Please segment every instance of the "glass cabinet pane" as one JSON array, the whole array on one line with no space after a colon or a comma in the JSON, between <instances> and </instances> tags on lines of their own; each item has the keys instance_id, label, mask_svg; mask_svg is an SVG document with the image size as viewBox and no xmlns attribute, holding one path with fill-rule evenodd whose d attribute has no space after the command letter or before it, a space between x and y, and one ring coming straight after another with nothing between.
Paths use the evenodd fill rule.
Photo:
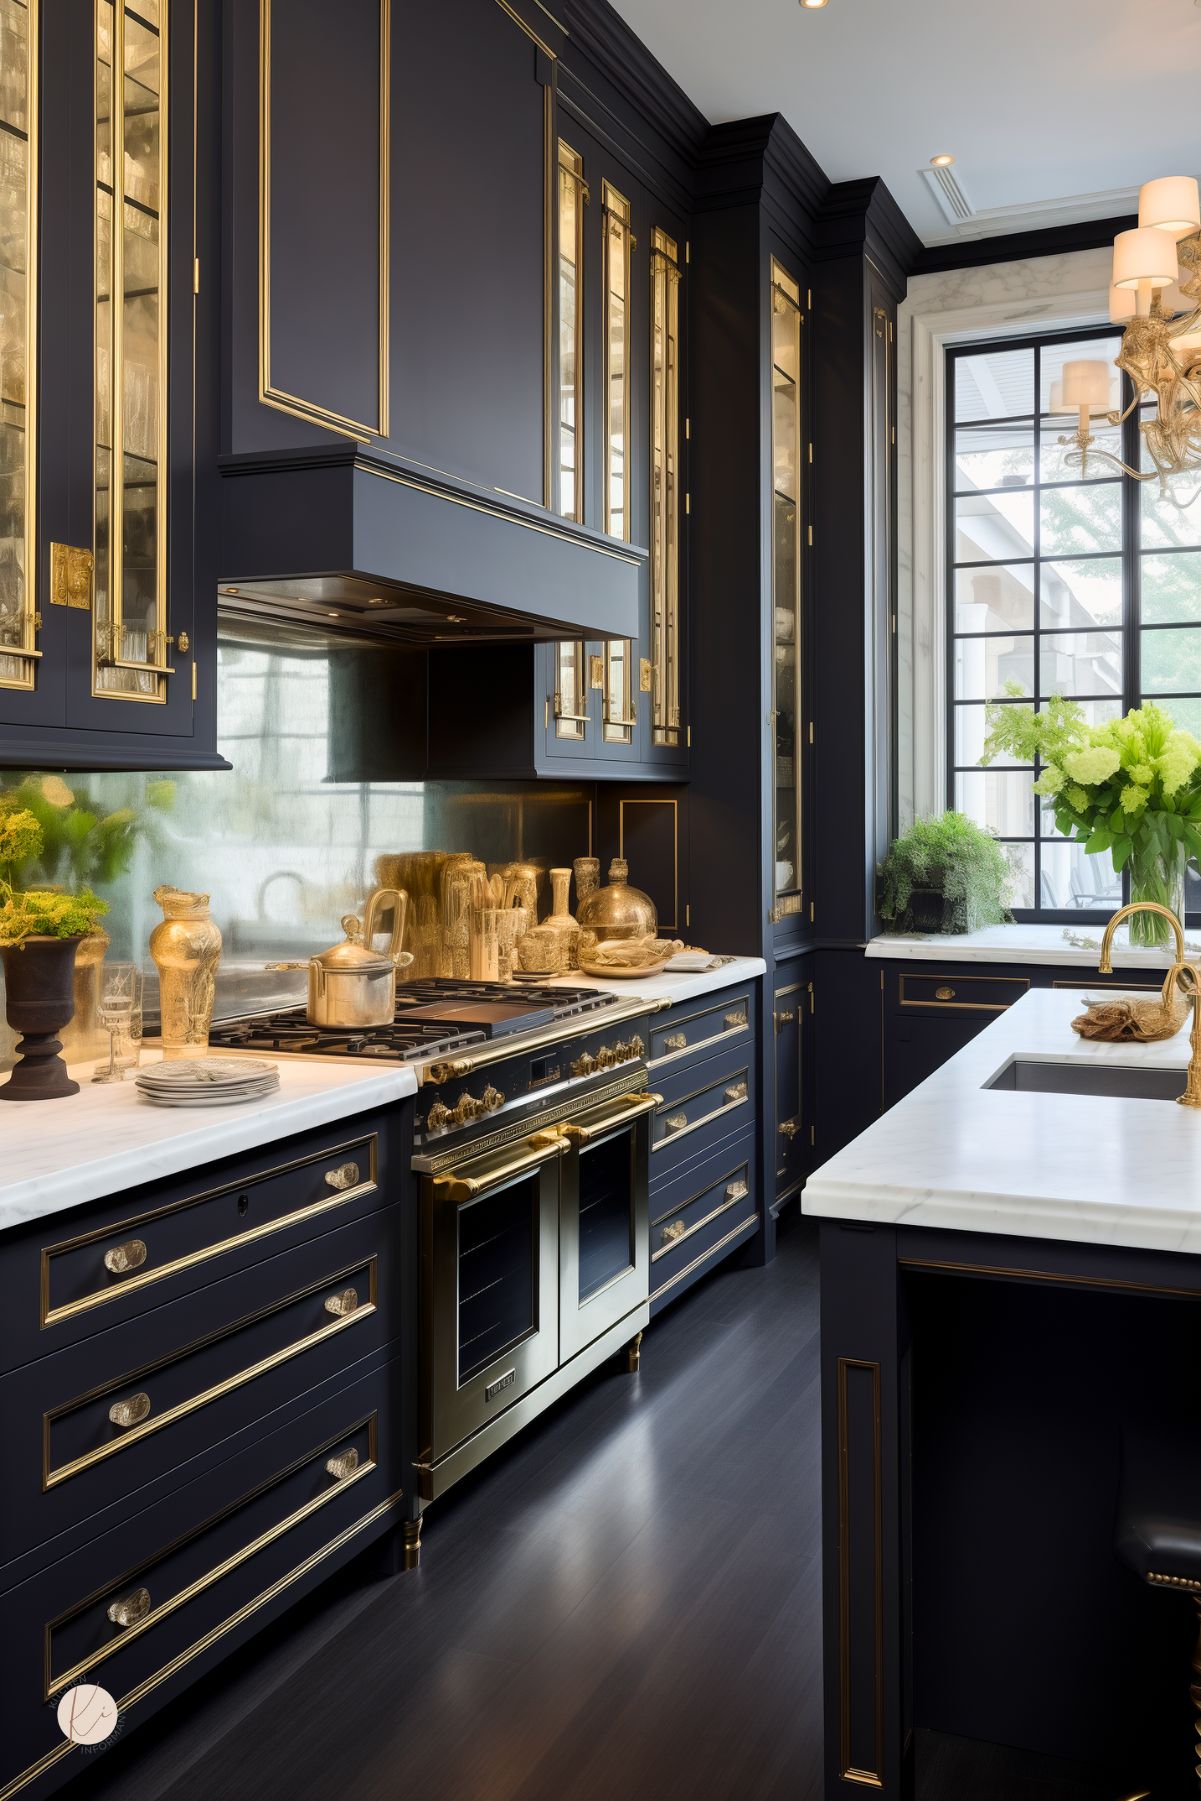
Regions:
<instances>
[{"instance_id":1,"label":"glass cabinet pane","mask_svg":"<svg viewBox=\"0 0 1201 1801\"><path fill-rule=\"evenodd\" d=\"M773 258L771 270L773 529L772 590L773 594L774 864L775 920L800 911L802 876L802 752L800 731L802 634L800 533L801 527L800 286Z\"/></svg>"},{"instance_id":2,"label":"glass cabinet pane","mask_svg":"<svg viewBox=\"0 0 1201 1801\"><path fill-rule=\"evenodd\" d=\"M653 744L666 746L680 744L679 493L679 270L676 242L657 228L651 236L651 698Z\"/></svg>"},{"instance_id":3,"label":"glass cabinet pane","mask_svg":"<svg viewBox=\"0 0 1201 1801\"><path fill-rule=\"evenodd\" d=\"M0 688L33 690L39 656L35 641L40 622L34 589L36 566L35 509L36 439L36 210L38 103L37 82L38 0L0 0Z\"/></svg>"},{"instance_id":4,"label":"glass cabinet pane","mask_svg":"<svg viewBox=\"0 0 1201 1801\"><path fill-rule=\"evenodd\" d=\"M583 175L583 158L560 139L558 147L558 305L559 510L568 520L583 520L583 345L582 338L583 220L588 191ZM557 644L554 707L556 737L581 741L587 730L586 656L583 642Z\"/></svg>"},{"instance_id":5,"label":"glass cabinet pane","mask_svg":"<svg viewBox=\"0 0 1201 1801\"><path fill-rule=\"evenodd\" d=\"M94 693L126 699L164 702L169 648L166 601L166 260L167 130L166 107L167 0L131 6L98 0L96 15L95 285L96 299Z\"/></svg>"},{"instance_id":6,"label":"glass cabinet pane","mask_svg":"<svg viewBox=\"0 0 1201 1801\"><path fill-rule=\"evenodd\" d=\"M603 184L604 408L605 469L604 474L604 522L606 533L628 541L630 537L630 351L631 345L630 294L631 255L634 247L630 202L607 181ZM632 647L628 642L610 641L605 646L604 714L603 736L607 742L631 743L633 726Z\"/></svg>"}]
</instances>

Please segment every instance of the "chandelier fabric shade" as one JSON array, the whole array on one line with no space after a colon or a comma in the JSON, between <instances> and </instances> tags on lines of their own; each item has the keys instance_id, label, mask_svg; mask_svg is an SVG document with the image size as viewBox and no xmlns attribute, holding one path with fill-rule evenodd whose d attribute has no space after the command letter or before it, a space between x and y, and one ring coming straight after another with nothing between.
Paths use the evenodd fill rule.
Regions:
<instances>
[{"instance_id":1,"label":"chandelier fabric shade","mask_svg":"<svg viewBox=\"0 0 1201 1801\"><path fill-rule=\"evenodd\" d=\"M1201 229L1201 191L1197 178L1176 176L1159 178L1144 184L1140 190L1139 209L1139 227L1161 230L1182 237Z\"/></svg>"},{"instance_id":2,"label":"chandelier fabric shade","mask_svg":"<svg viewBox=\"0 0 1201 1801\"><path fill-rule=\"evenodd\" d=\"M1138 289L1144 282L1154 289L1169 288L1177 279L1178 269L1175 239L1166 231L1141 227L1120 232L1114 240L1113 285L1120 289Z\"/></svg>"}]
</instances>

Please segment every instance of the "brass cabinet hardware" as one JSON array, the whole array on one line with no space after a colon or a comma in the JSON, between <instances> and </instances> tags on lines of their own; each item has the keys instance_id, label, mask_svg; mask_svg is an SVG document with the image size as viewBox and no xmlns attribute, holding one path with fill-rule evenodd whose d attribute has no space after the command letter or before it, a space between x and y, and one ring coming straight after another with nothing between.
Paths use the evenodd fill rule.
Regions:
<instances>
[{"instance_id":1,"label":"brass cabinet hardware","mask_svg":"<svg viewBox=\"0 0 1201 1801\"><path fill-rule=\"evenodd\" d=\"M89 611L92 606L94 571L94 556L90 549L53 542L50 546L50 590L49 597L51 604Z\"/></svg>"},{"instance_id":2,"label":"brass cabinet hardware","mask_svg":"<svg viewBox=\"0 0 1201 1801\"><path fill-rule=\"evenodd\" d=\"M127 1628L141 1621L149 1614L151 1607L151 1597L147 1588L140 1587L129 1594L111 1603L107 1610L107 1616L110 1622L122 1628Z\"/></svg>"},{"instance_id":3,"label":"brass cabinet hardware","mask_svg":"<svg viewBox=\"0 0 1201 1801\"><path fill-rule=\"evenodd\" d=\"M104 1255L104 1266L111 1274L122 1275L133 1271L145 1264L149 1252L144 1241L136 1238L109 1249Z\"/></svg>"},{"instance_id":4,"label":"brass cabinet hardware","mask_svg":"<svg viewBox=\"0 0 1201 1801\"><path fill-rule=\"evenodd\" d=\"M790 1140L794 1139L800 1130L799 1122L795 1120L787 1120L778 1124L778 1132Z\"/></svg>"},{"instance_id":5,"label":"brass cabinet hardware","mask_svg":"<svg viewBox=\"0 0 1201 1801\"><path fill-rule=\"evenodd\" d=\"M649 658L640 658L639 663L639 691L645 693L652 693L652 666Z\"/></svg>"},{"instance_id":6,"label":"brass cabinet hardware","mask_svg":"<svg viewBox=\"0 0 1201 1801\"><path fill-rule=\"evenodd\" d=\"M592 690L603 691L604 685L604 661L602 655L590 655L588 660L589 680L589 685Z\"/></svg>"},{"instance_id":7,"label":"brass cabinet hardware","mask_svg":"<svg viewBox=\"0 0 1201 1801\"><path fill-rule=\"evenodd\" d=\"M745 1028L748 1024L748 1014L742 1010L736 1010L724 1016L724 1025L727 1030L737 1030Z\"/></svg>"},{"instance_id":8,"label":"brass cabinet hardware","mask_svg":"<svg viewBox=\"0 0 1201 1801\"><path fill-rule=\"evenodd\" d=\"M342 1453L331 1457L325 1463L326 1471L338 1481L342 1481L358 1469L360 1461L358 1449L352 1447Z\"/></svg>"},{"instance_id":9,"label":"brass cabinet hardware","mask_svg":"<svg viewBox=\"0 0 1201 1801\"><path fill-rule=\"evenodd\" d=\"M748 1085L746 1081L739 1081L726 1088L725 1093L726 1099L731 1102L738 1102L746 1099L748 1095Z\"/></svg>"},{"instance_id":10,"label":"brass cabinet hardware","mask_svg":"<svg viewBox=\"0 0 1201 1801\"><path fill-rule=\"evenodd\" d=\"M144 1392L139 1392L124 1400L114 1403L109 1410L109 1420L113 1425L123 1428L128 1428L139 1423L147 1418L151 1411L151 1401L149 1395Z\"/></svg>"},{"instance_id":11,"label":"brass cabinet hardware","mask_svg":"<svg viewBox=\"0 0 1201 1801\"><path fill-rule=\"evenodd\" d=\"M569 1067L571 1075L575 1077L587 1076L593 1073L599 1066L597 1058L585 1050L580 1057L572 1061Z\"/></svg>"},{"instance_id":12,"label":"brass cabinet hardware","mask_svg":"<svg viewBox=\"0 0 1201 1801\"><path fill-rule=\"evenodd\" d=\"M626 717L618 715L610 715L606 709L604 723L609 727L631 729L637 726L637 714Z\"/></svg>"},{"instance_id":13,"label":"brass cabinet hardware","mask_svg":"<svg viewBox=\"0 0 1201 1801\"><path fill-rule=\"evenodd\" d=\"M563 704L561 692L555 692L553 699L553 714L556 720L566 723L577 723L586 724L590 723L590 716L588 712L579 713L566 710Z\"/></svg>"},{"instance_id":14,"label":"brass cabinet hardware","mask_svg":"<svg viewBox=\"0 0 1201 1801\"><path fill-rule=\"evenodd\" d=\"M456 1203L467 1201L513 1177L534 1169L552 1157L564 1155L569 1148L567 1140L556 1131L534 1133L527 1142L525 1150L508 1161L474 1175L462 1171L433 1177L434 1187L445 1197Z\"/></svg>"},{"instance_id":15,"label":"brass cabinet hardware","mask_svg":"<svg viewBox=\"0 0 1201 1801\"><path fill-rule=\"evenodd\" d=\"M451 1109L440 1101L435 1101L431 1106L426 1117L426 1129L432 1131L441 1130L448 1124L452 1117Z\"/></svg>"},{"instance_id":16,"label":"brass cabinet hardware","mask_svg":"<svg viewBox=\"0 0 1201 1801\"><path fill-rule=\"evenodd\" d=\"M664 1045L667 1050L674 1052L682 1051L687 1048L688 1042L686 1032L675 1032L665 1036Z\"/></svg>"},{"instance_id":17,"label":"brass cabinet hardware","mask_svg":"<svg viewBox=\"0 0 1201 1801\"><path fill-rule=\"evenodd\" d=\"M749 1185L746 1180L740 1178L728 1184L725 1190L725 1197L727 1201L732 1203L746 1196L749 1191Z\"/></svg>"},{"instance_id":18,"label":"brass cabinet hardware","mask_svg":"<svg viewBox=\"0 0 1201 1801\"><path fill-rule=\"evenodd\" d=\"M326 1299L324 1305L326 1311L337 1318L345 1318L356 1312L360 1304L357 1290L351 1286L343 1291Z\"/></svg>"},{"instance_id":19,"label":"brass cabinet hardware","mask_svg":"<svg viewBox=\"0 0 1201 1801\"><path fill-rule=\"evenodd\" d=\"M664 1242L673 1243L684 1236L687 1230L686 1222L682 1219L677 1219L662 1228L661 1236Z\"/></svg>"},{"instance_id":20,"label":"brass cabinet hardware","mask_svg":"<svg viewBox=\"0 0 1201 1801\"><path fill-rule=\"evenodd\" d=\"M325 1181L328 1186L339 1191L345 1190L357 1185L360 1179L359 1165L353 1161L349 1161L325 1173Z\"/></svg>"},{"instance_id":21,"label":"brass cabinet hardware","mask_svg":"<svg viewBox=\"0 0 1201 1801\"><path fill-rule=\"evenodd\" d=\"M504 1094L491 1084L487 1084L481 1098L483 1107L486 1112L497 1111L504 1103Z\"/></svg>"},{"instance_id":22,"label":"brass cabinet hardware","mask_svg":"<svg viewBox=\"0 0 1201 1801\"><path fill-rule=\"evenodd\" d=\"M953 1000L956 994L955 988L949 985L941 985L935 989L935 999L942 1002Z\"/></svg>"},{"instance_id":23,"label":"brass cabinet hardware","mask_svg":"<svg viewBox=\"0 0 1201 1801\"><path fill-rule=\"evenodd\" d=\"M175 646L181 654L186 654L191 650L189 634L185 631L181 631L174 640ZM169 638L167 642L172 642Z\"/></svg>"},{"instance_id":24,"label":"brass cabinet hardware","mask_svg":"<svg viewBox=\"0 0 1201 1801\"><path fill-rule=\"evenodd\" d=\"M679 1132L686 1128L689 1123L687 1113L682 1113L666 1117L665 1124L668 1132Z\"/></svg>"},{"instance_id":25,"label":"brass cabinet hardware","mask_svg":"<svg viewBox=\"0 0 1201 1801\"><path fill-rule=\"evenodd\" d=\"M776 1031L795 1022L796 1018L796 1009L782 1009L774 1012L773 1017Z\"/></svg>"},{"instance_id":26,"label":"brass cabinet hardware","mask_svg":"<svg viewBox=\"0 0 1201 1801\"><path fill-rule=\"evenodd\" d=\"M619 1104L620 1110L609 1118L594 1125L581 1125L571 1122L562 1126L561 1130L565 1137L578 1144L588 1144L663 1104L663 1095L645 1092L631 1095Z\"/></svg>"}]
</instances>

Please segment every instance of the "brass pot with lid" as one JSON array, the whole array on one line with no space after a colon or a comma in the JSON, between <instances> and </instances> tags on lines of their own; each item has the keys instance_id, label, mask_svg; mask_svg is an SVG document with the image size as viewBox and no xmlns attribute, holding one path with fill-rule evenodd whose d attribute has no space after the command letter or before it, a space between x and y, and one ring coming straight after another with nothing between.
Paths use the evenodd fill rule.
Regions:
<instances>
[{"instance_id":1,"label":"brass pot with lid","mask_svg":"<svg viewBox=\"0 0 1201 1801\"><path fill-rule=\"evenodd\" d=\"M593 932L598 941L650 936L656 935L658 925L656 908L649 896L628 884L628 862L622 858L614 858L610 865L607 885L597 888L579 904L577 918L582 931Z\"/></svg>"},{"instance_id":2,"label":"brass pot with lid","mask_svg":"<svg viewBox=\"0 0 1201 1801\"><path fill-rule=\"evenodd\" d=\"M303 969L308 971L307 1019L315 1026L341 1028L391 1024L395 1015L395 987L397 970L413 962L412 954L401 950L406 921L408 897L404 890L383 888L372 893L362 921L349 914L340 921L348 936L340 943L301 962L292 961L268 964L266 968L277 971ZM391 906L394 924L387 953L373 949L379 915Z\"/></svg>"}]
</instances>

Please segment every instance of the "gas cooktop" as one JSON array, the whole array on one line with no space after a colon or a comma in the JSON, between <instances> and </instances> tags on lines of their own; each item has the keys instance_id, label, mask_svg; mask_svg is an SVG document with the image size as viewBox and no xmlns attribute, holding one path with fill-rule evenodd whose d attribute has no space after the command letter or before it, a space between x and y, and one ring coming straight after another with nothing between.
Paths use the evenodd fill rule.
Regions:
<instances>
[{"instance_id":1,"label":"gas cooktop","mask_svg":"<svg viewBox=\"0 0 1201 1801\"><path fill-rule=\"evenodd\" d=\"M618 1003L615 995L590 989L546 984L514 984L434 978L406 984L398 991L395 1020L389 1025L349 1028L318 1027L309 1023L303 1007L213 1022L209 1041L218 1048L373 1058L384 1061L424 1061L501 1038L603 1012Z\"/></svg>"}]
</instances>

